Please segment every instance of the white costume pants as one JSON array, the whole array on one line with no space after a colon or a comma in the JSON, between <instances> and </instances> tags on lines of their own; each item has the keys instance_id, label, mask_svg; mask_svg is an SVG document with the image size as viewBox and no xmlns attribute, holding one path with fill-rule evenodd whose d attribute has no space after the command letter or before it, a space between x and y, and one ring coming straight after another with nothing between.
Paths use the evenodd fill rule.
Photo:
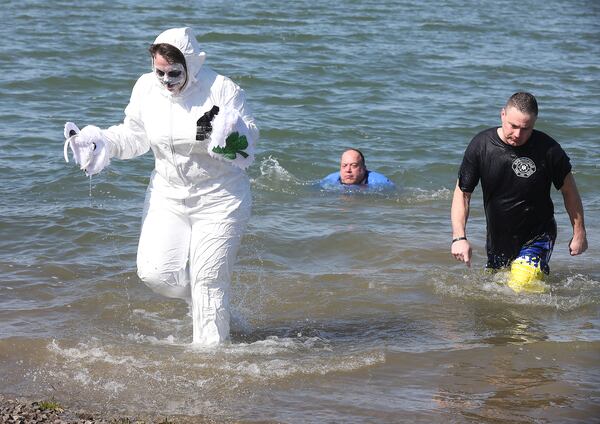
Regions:
<instances>
[{"instance_id":1,"label":"white costume pants","mask_svg":"<svg viewBox=\"0 0 600 424\"><path fill-rule=\"evenodd\" d=\"M137 258L138 275L146 285L156 292L166 296L184 299L191 305L193 324L193 343L208 345L216 344L228 340L230 327L229 294L232 270L245 228L250 215L251 197L249 188L243 196L235 196L225 190L196 196L190 196L182 200L169 198L150 187L147 192Z\"/></svg>"}]
</instances>

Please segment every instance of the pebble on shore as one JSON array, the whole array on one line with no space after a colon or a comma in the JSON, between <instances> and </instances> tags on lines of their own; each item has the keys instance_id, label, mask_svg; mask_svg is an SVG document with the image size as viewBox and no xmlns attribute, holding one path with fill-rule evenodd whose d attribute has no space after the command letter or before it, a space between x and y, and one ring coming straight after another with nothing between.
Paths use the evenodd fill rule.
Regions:
<instances>
[{"instance_id":1,"label":"pebble on shore","mask_svg":"<svg viewBox=\"0 0 600 424\"><path fill-rule=\"evenodd\" d=\"M21 399L13 398L0 394L0 423L13 424L45 423L60 424L147 424L154 423L159 424L210 423L215 424L219 422L201 417L179 417L173 418L145 419L143 420L125 417L104 417L100 414L94 414L86 412L79 412L71 411L61 405L51 409L43 408L46 403Z\"/></svg>"}]
</instances>

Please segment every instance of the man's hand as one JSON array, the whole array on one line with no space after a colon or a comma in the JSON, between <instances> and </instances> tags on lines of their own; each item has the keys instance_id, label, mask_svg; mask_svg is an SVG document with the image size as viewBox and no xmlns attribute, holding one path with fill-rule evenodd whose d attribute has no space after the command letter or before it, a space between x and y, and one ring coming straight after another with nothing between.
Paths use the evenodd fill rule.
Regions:
<instances>
[{"instance_id":1,"label":"man's hand","mask_svg":"<svg viewBox=\"0 0 600 424\"><path fill-rule=\"evenodd\" d=\"M588 246L587 238L585 232L582 234L575 234L571 240L569 244L569 251L571 256L575 256L583 253L587 250Z\"/></svg>"},{"instance_id":2,"label":"man's hand","mask_svg":"<svg viewBox=\"0 0 600 424\"><path fill-rule=\"evenodd\" d=\"M468 240L460 240L452 243L451 250L452 255L454 256L456 260L460 261L465 262L469 268L471 264L472 249Z\"/></svg>"}]
</instances>

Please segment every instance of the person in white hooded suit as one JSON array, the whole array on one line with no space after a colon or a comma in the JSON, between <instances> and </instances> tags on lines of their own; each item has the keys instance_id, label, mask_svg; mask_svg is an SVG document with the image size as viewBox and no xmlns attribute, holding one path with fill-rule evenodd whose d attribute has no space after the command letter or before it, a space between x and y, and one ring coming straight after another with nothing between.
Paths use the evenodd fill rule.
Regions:
<instances>
[{"instance_id":1,"label":"person in white hooded suit","mask_svg":"<svg viewBox=\"0 0 600 424\"><path fill-rule=\"evenodd\" d=\"M80 131L72 122L65 125L66 146L70 146L76 161L90 175L100 172L109 162L110 158L128 159L144 154L151 148L155 156L155 167L147 190L137 257L138 274L142 281L156 292L166 296L185 299L190 304L193 322L193 343L208 345L220 343L229 338L229 294L232 269L251 210L251 196L249 179L244 170L253 162L258 130L246 104L244 92L229 79L218 74L203 64L205 56L190 28L172 28L160 34L150 48L154 72L142 75L134 86L123 123L104 130L89 125Z\"/></svg>"}]
</instances>

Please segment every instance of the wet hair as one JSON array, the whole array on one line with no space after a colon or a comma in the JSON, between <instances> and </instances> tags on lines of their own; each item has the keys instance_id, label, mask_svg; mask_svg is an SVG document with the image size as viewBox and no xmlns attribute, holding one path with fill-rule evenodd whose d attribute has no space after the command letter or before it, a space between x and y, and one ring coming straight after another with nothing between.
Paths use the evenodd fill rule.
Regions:
<instances>
[{"instance_id":1,"label":"wet hair","mask_svg":"<svg viewBox=\"0 0 600 424\"><path fill-rule=\"evenodd\" d=\"M365 159L363 154L360 150L353 148L349 148L344 151L344 153L348 151L353 151L359 154L360 157L362 162L363 166L366 166Z\"/></svg>"},{"instance_id":2,"label":"wet hair","mask_svg":"<svg viewBox=\"0 0 600 424\"><path fill-rule=\"evenodd\" d=\"M538 107L536 99L532 94L525 92L517 92L510 97L507 102L505 108L514 107L519 111L525 114L532 115L537 117L538 113Z\"/></svg>"},{"instance_id":3,"label":"wet hair","mask_svg":"<svg viewBox=\"0 0 600 424\"><path fill-rule=\"evenodd\" d=\"M174 64L178 63L182 64L187 74L187 67L185 58L182 52L177 48L170 44L164 43L159 43L157 44L152 44L149 49L152 59L158 54L165 58L169 64Z\"/></svg>"}]
</instances>

